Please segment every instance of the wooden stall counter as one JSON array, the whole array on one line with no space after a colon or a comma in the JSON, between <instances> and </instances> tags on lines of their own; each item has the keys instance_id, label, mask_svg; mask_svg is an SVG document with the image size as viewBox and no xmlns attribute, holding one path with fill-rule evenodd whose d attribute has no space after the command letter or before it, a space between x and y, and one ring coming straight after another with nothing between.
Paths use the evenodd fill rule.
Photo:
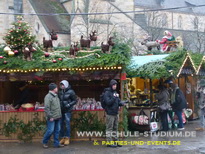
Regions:
<instances>
[{"instance_id":1,"label":"wooden stall counter","mask_svg":"<svg viewBox=\"0 0 205 154\"><path fill-rule=\"evenodd\" d=\"M15 117L17 119L21 120L25 123L27 123L37 116L41 121L45 120L45 114L43 110L39 110L41 111L0 111L0 128L2 128L3 124L8 122L11 117ZM84 112L82 111L88 112L88 111L92 114L97 116L96 117L104 122L105 122L105 111L102 109L97 109L95 110L73 110L72 115L72 119L73 119L79 118L79 113ZM10 137L6 137L1 130L0 137L0 142L19 142L17 134L11 134L11 136ZM40 136L38 133L33 139L33 141L41 141L43 137L43 135L41 132ZM71 140L91 140L87 137L88 138L80 138L75 135L73 135L72 137L71 135ZM120 121L122 121L122 109L119 110L120 117ZM72 125L73 121L71 119L71 130L74 130L72 127L75 127ZM77 134L73 131L73 132L71 131L73 133L71 134ZM45 123L46 125L46 122Z\"/></svg>"}]
</instances>

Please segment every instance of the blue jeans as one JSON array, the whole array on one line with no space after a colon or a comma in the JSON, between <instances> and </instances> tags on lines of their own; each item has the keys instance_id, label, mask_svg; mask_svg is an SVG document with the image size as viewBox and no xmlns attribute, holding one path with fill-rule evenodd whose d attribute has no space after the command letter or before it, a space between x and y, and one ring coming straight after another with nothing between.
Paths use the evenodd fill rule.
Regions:
<instances>
[{"instance_id":1,"label":"blue jeans","mask_svg":"<svg viewBox=\"0 0 205 154\"><path fill-rule=\"evenodd\" d=\"M47 129L45 135L44 133L44 137L42 142L44 143L42 144L47 144L52 134L53 134L54 138L54 146L57 146L55 147L59 146L59 141L60 125L60 118L59 120L55 120L53 121L47 120Z\"/></svg>"},{"instance_id":2,"label":"blue jeans","mask_svg":"<svg viewBox=\"0 0 205 154\"><path fill-rule=\"evenodd\" d=\"M71 116L71 112L66 112L68 113L62 113L61 124L60 137L69 137L70 139L70 130L71 132L70 126ZM65 131L65 127L66 125L66 129Z\"/></svg>"},{"instance_id":3,"label":"blue jeans","mask_svg":"<svg viewBox=\"0 0 205 154\"><path fill-rule=\"evenodd\" d=\"M179 121L178 128L183 128L184 127L183 124L182 114L182 110L176 110L175 112L177 116Z\"/></svg>"}]
</instances>

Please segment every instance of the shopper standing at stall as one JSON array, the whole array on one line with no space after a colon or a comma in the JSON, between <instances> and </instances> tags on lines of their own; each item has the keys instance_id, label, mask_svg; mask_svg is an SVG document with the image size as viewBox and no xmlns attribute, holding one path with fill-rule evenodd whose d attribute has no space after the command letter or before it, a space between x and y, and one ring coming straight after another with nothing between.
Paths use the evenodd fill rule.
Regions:
<instances>
[{"instance_id":1,"label":"shopper standing at stall","mask_svg":"<svg viewBox=\"0 0 205 154\"><path fill-rule=\"evenodd\" d=\"M187 102L183 93L177 85L173 83L171 86L172 90L171 99L171 105L173 110L177 116L179 121L178 128L178 130L182 130L184 129L182 115L183 108L184 110L187 106Z\"/></svg>"},{"instance_id":2,"label":"shopper standing at stall","mask_svg":"<svg viewBox=\"0 0 205 154\"><path fill-rule=\"evenodd\" d=\"M70 144L70 138L71 130L70 128L71 114L73 107L77 102L76 96L74 90L71 89L71 86L70 86L68 81L64 80L60 82L60 86L59 97L61 103L62 117L61 122L61 126L60 137L62 138L60 142L61 144L68 145Z\"/></svg>"},{"instance_id":3,"label":"shopper standing at stall","mask_svg":"<svg viewBox=\"0 0 205 154\"><path fill-rule=\"evenodd\" d=\"M119 118L118 114L119 106L123 106L125 103L120 100L119 95L116 90L117 88L117 81L115 80L111 80L110 83L110 87L104 89L104 96L103 96L105 104L106 104L105 110L106 114L106 136L108 143L111 143L111 141L118 141L117 130L118 132L118 122ZM117 144L110 144L106 146L108 147L112 147L114 148L118 146L119 147L121 147L121 145Z\"/></svg>"},{"instance_id":4,"label":"shopper standing at stall","mask_svg":"<svg viewBox=\"0 0 205 154\"><path fill-rule=\"evenodd\" d=\"M168 90L164 87L166 86L160 85L158 86L159 92L156 96L156 98L158 101L159 105L159 109L162 126L162 130L160 131L167 131L169 130L168 123L168 111L171 107L170 105L169 98L170 96Z\"/></svg>"},{"instance_id":5,"label":"shopper standing at stall","mask_svg":"<svg viewBox=\"0 0 205 154\"><path fill-rule=\"evenodd\" d=\"M50 83L49 86L49 92L45 97L44 99L45 111L47 123L47 130L45 134L44 135L43 142L43 146L44 148L48 148L48 146L47 144L52 134L53 134L54 138L54 147L60 147L64 146L59 143L60 124L60 120L62 115L61 114L61 108L59 99L57 94L58 90L57 85L54 83Z\"/></svg>"},{"instance_id":6,"label":"shopper standing at stall","mask_svg":"<svg viewBox=\"0 0 205 154\"><path fill-rule=\"evenodd\" d=\"M194 130L201 131L205 130L205 80L202 79L200 82L199 88L197 94L198 105L200 110L200 115L199 113L200 117L200 127L199 127Z\"/></svg>"}]
</instances>

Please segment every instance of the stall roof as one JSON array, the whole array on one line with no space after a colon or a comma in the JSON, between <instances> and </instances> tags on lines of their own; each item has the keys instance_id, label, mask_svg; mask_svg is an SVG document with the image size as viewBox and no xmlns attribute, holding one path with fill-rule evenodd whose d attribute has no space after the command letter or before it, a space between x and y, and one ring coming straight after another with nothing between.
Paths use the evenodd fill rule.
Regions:
<instances>
[{"instance_id":1,"label":"stall roof","mask_svg":"<svg viewBox=\"0 0 205 154\"><path fill-rule=\"evenodd\" d=\"M197 73L196 74L200 76L204 76L205 74L204 69L203 71L204 67L203 69L203 65L205 62L205 56L203 56L200 64L198 68L197 69Z\"/></svg>"},{"instance_id":2,"label":"stall roof","mask_svg":"<svg viewBox=\"0 0 205 154\"><path fill-rule=\"evenodd\" d=\"M178 74L177 75L178 78L180 74L189 74L190 75L194 73L194 75L197 71L194 64L192 59L189 53L187 53L186 56L186 58L185 58L181 67L179 70ZM187 67L187 65L189 66L191 67ZM188 64L189 63L191 64Z\"/></svg>"},{"instance_id":3,"label":"stall roof","mask_svg":"<svg viewBox=\"0 0 205 154\"><path fill-rule=\"evenodd\" d=\"M198 63L199 59L201 59L201 55L196 54L194 53L190 53L182 51L178 51L173 53L160 55L144 56L136 56L132 57L131 62L131 63L127 68L126 72L127 70L128 77L141 77L153 79L157 78L166 77L172 75L179 77L179 75L192 75L196 73L196 68L191 56L193 56L196 62Z\"/></svg>"},{"instance_id":4,"label":"stall roof","mask_svg":"<svg viewBox=\"0 0 205 154\"><path fill-rule=\"evenodd\" d=\"M131 59L131 64L127 67L134 68L138 68L143 65L151 62L162 61L164 61L167 56L169 56L169 54L165 54L161 55L156 55L140 56L133 56Z\"/></svg>"}]
</instances>

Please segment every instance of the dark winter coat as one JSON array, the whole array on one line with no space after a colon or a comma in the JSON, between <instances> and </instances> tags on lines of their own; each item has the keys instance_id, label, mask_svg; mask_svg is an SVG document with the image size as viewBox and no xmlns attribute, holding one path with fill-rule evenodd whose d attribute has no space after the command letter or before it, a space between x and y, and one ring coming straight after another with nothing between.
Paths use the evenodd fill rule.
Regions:
<instances>
[{"instance_id":1,"label":"dark winter coat","mask_svg":"<svg viewBox=\"0 0 205 154\"><path fill-rule=\"evenodd\" d=\"M106 104L106 106L105 110L108 115L116 115L118 114L119 106L123 106L119 97L115 97L114 95L118 93L117 92L113 90L109 87L110 88L107 88L103 91L105 91L104 98L104 100Z\"/></svg>"},{"instance_id":2,"label":"dark winter coat","mask_svg":"<svg viewBox=\"0 0 205 154\"><path fill-rule=\"evenodd\" d=\"M74 91L72 90L70 85L67 85L69 86L65 89L62 89L60 90L58 95L60 100L61 105L62 113L71 112L73 108L73 107L77 102L76 96Z\"/></svg>"},{"instance_id":3,"label":"dark winter coat","mask_svg":"<svg viewBox=\"0 0 205 154\"><path fill-rule=\"evenodd\" d=\"M175 98L175 102L172 104L172 108L175 112L177 110L181 110L187 108L187 102L184 95L182 91L178 88L177 90L176 88Z\"/></svg>"}]
</instances>

